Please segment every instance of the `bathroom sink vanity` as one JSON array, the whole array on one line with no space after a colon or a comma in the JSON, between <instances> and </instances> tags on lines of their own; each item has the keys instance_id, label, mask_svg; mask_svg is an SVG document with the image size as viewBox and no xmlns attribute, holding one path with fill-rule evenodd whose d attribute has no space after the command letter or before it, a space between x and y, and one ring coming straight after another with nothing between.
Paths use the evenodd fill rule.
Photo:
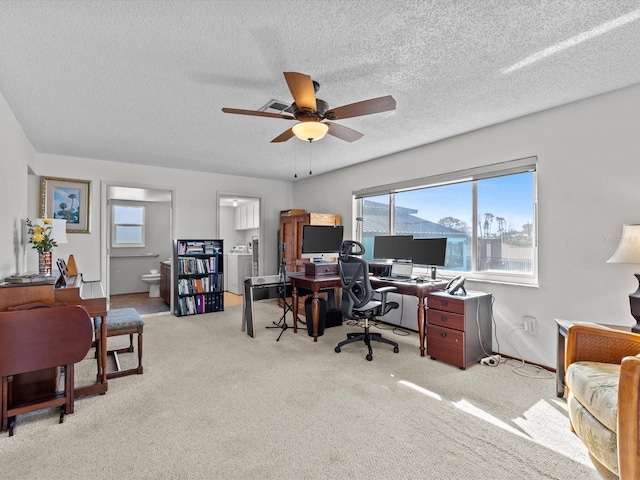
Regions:
<instances>
[{"instance_id":1,"label":"bathroom sink vanity","mask_svg":"<svg viewBox=\"0 0 640 480\"><path fill-rule=\"evenodd\" d=\"M167 305L170 305L171 285L171 262L167 261L162 261L164 262L160 262L160 273L161 277L160 284L160 295L161 297Z\"/></svg>"}]
</instances>

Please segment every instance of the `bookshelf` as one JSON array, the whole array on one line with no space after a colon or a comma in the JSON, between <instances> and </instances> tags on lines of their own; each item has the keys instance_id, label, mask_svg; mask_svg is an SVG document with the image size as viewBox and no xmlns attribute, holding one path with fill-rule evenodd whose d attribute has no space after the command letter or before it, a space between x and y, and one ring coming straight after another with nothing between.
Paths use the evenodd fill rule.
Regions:
<instances>
[{"instance_id":1,"label":"bookshelf","mask_svg":"<svg viewBox=\"0 0 640 480\"><path fill-rule=\"evenodd\" d=\"M220 311L224 311L224 289L223 240L189 240L179 239L174 241L174 265L176 270L174 278L174 315L179 316L194 315Z\"/></svg>"}]
</instances>

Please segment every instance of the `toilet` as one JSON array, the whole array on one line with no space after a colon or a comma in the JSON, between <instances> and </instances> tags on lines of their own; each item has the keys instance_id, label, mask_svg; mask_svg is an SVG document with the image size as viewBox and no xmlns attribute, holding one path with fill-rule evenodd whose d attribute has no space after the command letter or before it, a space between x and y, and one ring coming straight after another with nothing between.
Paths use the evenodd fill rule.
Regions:
<instances>
[{"instance_id":1,"label":"toilet","mask_svg":"<svg viewBox=\"0 0 640 480\"><path fill-rule=\"evenodd\" d=\"M161 277L159 271L152 269L149 274L142 275L141 279L149 285L149 298L160 297L160 279Z\"/></svg>"}]
</instances>

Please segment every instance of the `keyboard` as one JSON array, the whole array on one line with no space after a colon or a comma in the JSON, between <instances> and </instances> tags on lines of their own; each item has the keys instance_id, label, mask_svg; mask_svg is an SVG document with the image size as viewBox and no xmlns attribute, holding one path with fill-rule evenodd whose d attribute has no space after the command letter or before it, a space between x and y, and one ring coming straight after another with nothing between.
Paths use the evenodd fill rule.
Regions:
<instances>
[{"instance_id":1,"label":"keyboard","mask_svg":"<svg viewBox=\"0 0 640 480\"><path fill-rule=\"evenodd\" d=\"M409 277L401 277L383 276L379 276L381 277L377 277L381 280L389 281L404 282L410 282L413 280Z\"/></svg>"}]
</instances>

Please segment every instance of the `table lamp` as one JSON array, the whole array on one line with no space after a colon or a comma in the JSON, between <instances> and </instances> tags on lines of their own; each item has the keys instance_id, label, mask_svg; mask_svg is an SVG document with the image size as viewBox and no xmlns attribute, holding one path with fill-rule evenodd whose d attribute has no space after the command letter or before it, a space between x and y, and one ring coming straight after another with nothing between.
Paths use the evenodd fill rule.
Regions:
<instances>
[{"instance_id":1,"label":"table lamp","mask_svg":"<svg viewBox=\"0 0 640 480\"><path fill-rule=\"evenodd\" d=\"M623 227L623 232L618 246L612 257L606 263L621 263L640 264L640 225L633 225L625 224ZM631 313L638 324L632 327L632 331L636 333L640 333L640 274L634 274L639 283L639 288L633 293L629 295Z\"/></svg>"},{"instance_id":2,"label":"table lamp","mask_svg":"<svg viewBox=\"0 0 640 480\"><path fill-rule=\"evenodd\" d=\"M69 242L66 235L66 229L67 219L52 219L53 223L52 236L55 240L57 244L64 244Z\"/></svg>"}]
</instances>

